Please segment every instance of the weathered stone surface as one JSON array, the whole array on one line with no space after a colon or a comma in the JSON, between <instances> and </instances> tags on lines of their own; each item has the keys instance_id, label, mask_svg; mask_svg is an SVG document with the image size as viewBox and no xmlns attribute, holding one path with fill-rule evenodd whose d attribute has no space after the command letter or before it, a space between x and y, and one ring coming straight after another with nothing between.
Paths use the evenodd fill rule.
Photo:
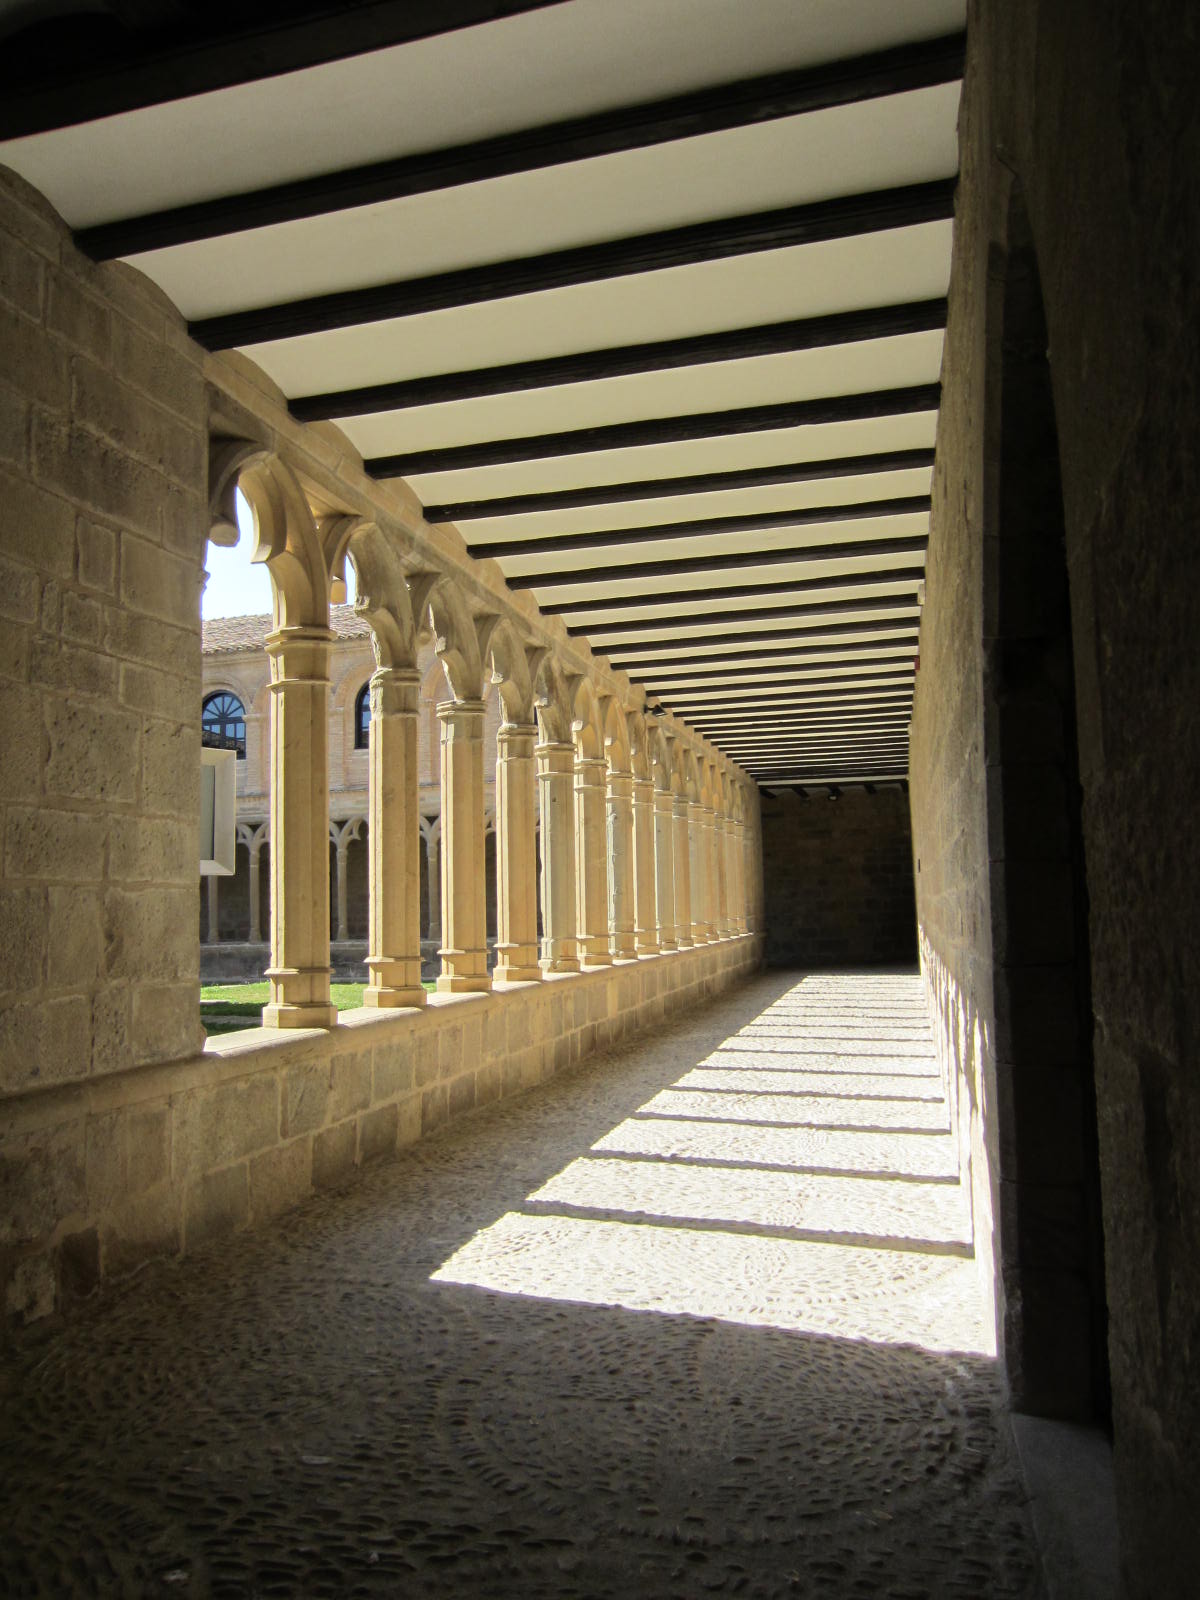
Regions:
<instances>
[{"instance_id":1,"label":"weathered stone surface","mask_svg":"<svg viewBox=\"0 0 1200 1600\"><path fill-rule=\"evenodd\" d=\"M364 1162L392 1156L397 1149L398 1120L397 1107L393 1104L381 1107L363 1115L360 1124L359 1141L360 1159Z\"/></svg>"},{"instance_id":2,"label":"weathered stone surface","mask_svg":"<svg viewBox=\"0 0 1200 1600\"><path fill-rule=\"evenodd\" d=\"M249 1212L247 1166L243 1163L201 1177L189 1186L185 1202L184 1247L190 1251L210 1241L232 1232L247 1221Z\"/></svg>"},{"instance_id":3,"label":"weathered stone surface","mask_svg":"<svg viewBox=\"0 0 1200 1600\"><path fill-rule=\"evenodd\" d=\"M296 1205L311 1192L313 1167L311 1142L301 1137L252 1158L249 1163L249 1201L252 1220L257 1222L285 1211Z\"/></svg>"},{"instance_id":4,"label":"weathered stone surface","mask_svg":"<svg viewBox=\"0 0 1200 1600\"><path fill-rule=\"evenodd\" d=\"M355 1166L357 1150L357 1124L351 1119L322 1131L314 1137L312 1156L312 1180L314 1189L323 1189L342 1182L349 1177Z\"/></svg>"},{"instance_id":5,"label":"weathered stone surface","mask_svg":"<svg viewBox=\"0 0 1200 1600\"><path fill-rule=\"evenodd\" d=\"M176 1178L222 1166L277 1143L280 1132L278 1085L273 1077L261 1077L222 1085L210 1090L197 1090L179 1097L172 1105L172 1175Z\"/></svg>"}]
</instances>

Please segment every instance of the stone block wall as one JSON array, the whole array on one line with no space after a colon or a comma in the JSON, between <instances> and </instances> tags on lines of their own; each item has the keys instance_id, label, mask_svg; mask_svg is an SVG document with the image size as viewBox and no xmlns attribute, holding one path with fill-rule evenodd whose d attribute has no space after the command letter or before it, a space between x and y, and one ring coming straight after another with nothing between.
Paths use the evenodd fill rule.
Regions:
<instances>
[{"instance_id":1,"label":"stone block wall","mask_svg":"<svg viewBox=\"0 0 1200 1600\"><path fill-rule=\"evenodd\" d=\"M1062 999L1030 989L1021 1018L993 994L993 921L1011 912L990 902L989 816L1018 802L1016 791L989 797L985 757L984 602L993 557L987 516L997 468L985 427L999 372L987 334L995 317L1011 196L1020 185L1041 276L1062 473L1083 815L1115 1459L1125 1592L1138 1598L1191 1595L1200 1553L1194 1486L1200 1478L1200 1009L1194 908L1200 886L1195 777L1200 753L1200 654L1194 643L1199 554L1194 523L1200 496L1200 285L1195 266L1200 224L1200 124L1194 111L1200 37L1188 7L1069 3L970 6L967 78L960 121L961 171L924 620L912 740L912 800L918 912L926 973L941 1019L941 1051L962 1089L963 1128L975 1162L977 1243L984 1266L1008 1204L997 1183L1002 1115L1013 1088L998 1071L997 1023L1036 1032L1042 1046L1062 1018Z\"/></svg>"},{"instance_id":2,"label":"stone block wall","mask_svg":"<svg viewBox=\"0 0 1200 1600\"><path fill-rule=\"evenodd\" d=\"M917 948L908 796L897 788L873 792L847 790L834 800L818 794L804 799L791 792L761 799L766 961L773 966L816 967L916 964Z\"/></svg>"},{"instance_id":3,"label":"stone block wall","mask_svg":"<svg viewBox=\"0 0 1200 1600\"><path fill-rule=\"evenodd\" d=\"M189 346L178 314L140 279L120 268L93 268L65 241L59 220L32 190L10 178L0 185L0 1087L0 1094L47 1081L67 1082L192 1053L197 1049L195 871L199 744L199 543L206 505L207 413L199 353Z\"/></svg>"},{"instance_id":4,"label":"stone block wall","mask_svg":"<svg viewBox=\"0 0 1200 1600\"><path fill-rule=\"evenodd\" d=\"M154 1257L177 1256L278 1214L319 1190L351 1180L363 1165L386 1157L473 1108L537 1084L595 1050L615 1043L738 982L760 965L761 937L746 935L717 944L476 995L433 996L424 1010L346 1012L331 1032L254 1030L209 1041L202 1052L186 1060L0 1099L0 1272L10 1321L42 1317Z\"/></svg>"}]
</instances>

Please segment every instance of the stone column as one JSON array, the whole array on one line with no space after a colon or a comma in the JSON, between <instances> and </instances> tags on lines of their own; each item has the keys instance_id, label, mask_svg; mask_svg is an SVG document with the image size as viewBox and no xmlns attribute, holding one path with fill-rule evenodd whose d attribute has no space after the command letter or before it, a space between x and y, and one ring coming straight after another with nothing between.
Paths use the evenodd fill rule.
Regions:
<instances>
[{"instance_id":1,"label":"stone column","mask_svg":"<svg viewBox=\"0 0 1200 1600\"><path fill-rule=\"evenodd\" d=\"M264 1027L333 1027L337 1014L330 997L327 711L331 633L324 627L295 627L271 633L264 644L271 663L270 742L271 771L270 796L271 938L270 963L265 973L270 985L270 1000L263 1010Z\"/></svg>"},{"instance_id":2,"label":"stone column","mask_svg":"<svg viewBox=\"0 0 1200 1600\"><path fill-rule=\"evenodd\" d=\"M261 842L254 842L249 848L249 941L253 943L262 940L260 903L261 899L260 866Z\"/></svg>"},{"instance_id":3,"label":"stone column","mask_svg":"<svg viewBox=\"0 0 1200 1600\"><path fill-rule=\"evenodd\" d=\"M635 778L632 782L635 948L639 956L658 952L654 845L654 799L653 784L650 779Z\"/></svg>"},{"instance_id":4,"label":"stone column","mask_svg":"<svg viewBox=\"0 0 1200 1600\"><path fill-rule=\"evenodd\" d=\"M717 925L717 896L715 816L712 807L701 807L702 836L705 844L703 852L706 900L708 909L707 937L711 942L720 937Z\"/></svg>"},{"instance_id":5,"label":"stone column","mask_svg":"<svg viewBox=\"0 0 1200 1600\"><path fill-rule=\"evenodd\" d=\"M693 942L698 945L709 942L711 935L707 897L707 877L705 872L703 812L697 800L688 800L690 852L692 879L692 932Z\"/></svg>"},{"instance_id":6,"label":"stone column","mask_svg":"<svg viewBox=\"0 0 1200 1600\"><path fill-rule=\"evenodd\" d=\"M205 878L207 911L207 922L205 940L206 944L219 942L219 906L218 879L216 875L210 875Z\"/></svg>"},{"instance_id":7,"label":"stone column","mask_svg":"<svg viewBox=\"0 0 1200 1600\"><path fill-rule=\"evenodd\" d=\"M418 734L419 676L415 669L379 667L370 680L369 789L367 835L369 871L369 982L363 998L366 1006L383 1009L425 1005L426 995L421 983L419 908L420 891Z\"/></svg>"},{"instance_id":8,"label":"stone column","mask_svg":"<svg viewBox=\"0 0 1200 1600\"><path fill-rule=\"evenodd\" d=\"M498 731L496 777L497 906L497 962L493 979L498 982L536 981L542 976L538 965L535 834L535 761L536 727L505 723Z\"/></svg>"},{"instance_id":9,"label":"stone column","mask_svg":"<svg viewBox=\"0 0 1200 1600\"><path fill-rule=\"evenodd\" d=\"M542 873L542 950L540 964L543 972L573 972L579 970L576 934L574 774L574 746L568 743L541 743L535 749L540 790Z\"/></svg>"},{"instance_id":10,"label":"stone column","mask_svg":"<svg viewBox=\"0 0 1200 1600\"><path fill-rule=\"evenodd\" d=\"M345 829L338 829L335 843L336 881L336 941L343 942L348 941L348 911L347 888L349 836Z\"/></svg>"},{"instance_id":11,"label":"stone column","mask_svg":"<svg viewBox=\"0 0 1200 1600\"><path fill-rule=\"evenodd\" d=\"M577 944L581 965L603 966L611 963L608 921L608 856L606 832L606 786L607 766L604 758L578 758L575 766Z\"/></svg>"},{"instance_id":12,"label":"stone column","mask_svg":"<svg viewBox=\"0 0 1200 1600\"><path fill-rule=\"evenodd\" d=\"M691 842L689 833L688 800L684 795L675 795L673 799L674 824L673 855L676 945L681 949L691 948L694 943L692 921L692 883Z\"/></svg>"},{"instance_id":13,"label":"stone column","mask_svg":"<svg viewBox=\"0 0 1200 1600\"><path fill-rule=\"evenodd\" d=\"M674 798L669 790L656 790L654 796L656 903L657 907L659 949L665 952L675 950L673 850L674 816Z\"/></svg>"},{"instance_id":14,"label":"stone column","mask_svg":"<svg viewBox=\"0 0 1200 1600\"><path fill-rule=\"evenodd\" d=\"M743 868L743 824L732 817L729 824L730 836L730 871L732 886L732 927L735 935L739 935L745 931Z\"/></svg>"},{"instance_id":15,"label":"stone column","mask_svg":"<svg viewBox=\"0 0 1200 1600\"><path fill-rule=\"evenodd\" d=\"M713 827L714 831L716 878L716 904L715 917L717 938L726 938L730 935L728 888L728 858L726 820L718 810L714 815Z\"/></svg>"},{"instance_id":16,"label":"stone column","mask_svg":"<svg viewBox=\"0 0 1200 1600\"><path fill-rule=\"evenodd\" d=\"M448 701L438 705L437 714L440 726L442 851L441 859L442 917L441 971L437 981L438 992L473 992L490 990L491 982L487 969L483 778L483 730L484 708L483 701Z\"/></svg>"},{"instance_id":17,"label":"stone column","mask_svg":"<svg viewBox=\"0 0 1200 1600\"><path fill-rule=\"evenodd\" d=\"M610 907L611 953L615 959L629 959L636 956L633 817L633 801L634 781L630 773L609 771L607 783L607 838L610 875Z\"/></svg>"},{"instance_id":18,"label":"stone column","mask_svg":"<svg viewBox=\"0 0 1200 1600\"><path fill-rule=\"evenodd\" d=\"M441 828L439 819L437 839L427 835L427 892L429 911L429 922L427 938L441 942L440 883Z\"/></svg>"}]
</instances>

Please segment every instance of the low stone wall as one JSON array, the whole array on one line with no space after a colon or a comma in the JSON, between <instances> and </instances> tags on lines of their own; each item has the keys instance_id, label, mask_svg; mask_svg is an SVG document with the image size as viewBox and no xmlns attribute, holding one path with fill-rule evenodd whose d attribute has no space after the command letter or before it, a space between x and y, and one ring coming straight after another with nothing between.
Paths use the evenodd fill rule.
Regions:
<instances>
[{"instance_id":1,"label":"low stone wall","mask_svg":"<svg viewBox=\"0 0 1200 1600\"><path fill-rule=\"evenodd\" d=\"M273 1217L471 1109L537 1084L597 1048L608 1046L741 980L761 964L762 938L745 934L719 943L534 983L498 986L491 994L432 996L424 1010L345 1012L331 1032L253 1030L208 1040L202 1055L71 1085L24 1092L0 1101L0 1268L8 1320L40 1318L154 1257L182 1255L220 1236Z\"/></svg>"}]
</instances>

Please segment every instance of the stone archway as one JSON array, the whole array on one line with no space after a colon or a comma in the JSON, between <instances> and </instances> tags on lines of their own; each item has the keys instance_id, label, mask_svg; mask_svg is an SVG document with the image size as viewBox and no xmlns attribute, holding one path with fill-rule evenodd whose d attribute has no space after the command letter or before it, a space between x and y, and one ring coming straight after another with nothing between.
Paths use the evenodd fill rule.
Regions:
<instances>
[{"instance_id":1,"label":"stone archway","mask_svg":"<svg viewBox=\"0 0 1200 1600\"><path fill-rule=\"evenodd\" d=\"M991 474L984 542L984 741L988 778L988 845L994 978L1000 1253L1005 1357L1015 1406L1036 1414L1105 1421L1111 1417L1096 1109L1087 890L1083 843L1070 593L1058 441L1046 323L1036 254L1020 190L1014 186L1009 209L1007 249L994 257L990 288L988 413L985 443Z\"/></svg>"}]
</instances>

